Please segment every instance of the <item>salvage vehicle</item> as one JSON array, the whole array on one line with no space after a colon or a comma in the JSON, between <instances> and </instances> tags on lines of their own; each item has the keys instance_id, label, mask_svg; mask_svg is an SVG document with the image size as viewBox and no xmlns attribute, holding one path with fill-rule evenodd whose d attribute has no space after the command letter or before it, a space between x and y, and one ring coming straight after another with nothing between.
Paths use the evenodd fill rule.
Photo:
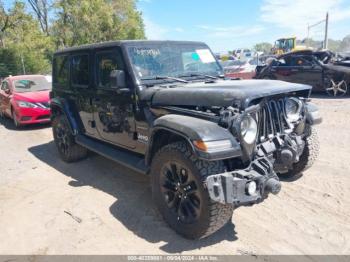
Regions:
<instances>
[{"instance_id":1,"label":"salvage vehicle","mask_svg":"<svg viewBox=\"0 0 350 262\"><path fill-rule=\"evenodd\" d=\"M4 79L1 85L0 96L0 116L6 116L12 118L15 126L17 128L24 125L50 122L51 113L49 103L49 93L51 89L51 84L45 76L41 75L21 75L19 76L11 76Z\"/></svg>"},{"instance_id":2,"label":"salvage vehicle","mask_svg":"<svg viewBox=\"0 0 350 262\"><path fill-rule=\"evenodd\" d=\"M311 166L318 155L317 135L314 126L322 120L315 105L309 102L310 86L276 81L252 80L230 80L222 78L223 70L207 45L200 42L160 41L122 41L95 44L65 49L55 53L53 61L53 89L51 95L52 125L54 139L61 158L67 162L74 162L87 156L89 149L134 170L150 175L153 200L164 219L175 231L187 238L197 239L210 235L230 221L235 208L260 203L271 193L276 194L282 189L278 175L285 177L296 176Z\"/></svg>"},{"instance_id":3,"label":"salvage vehicle","mask_svg":"<svg viewBox=\"0 0 350 262\"><path fill-rule=\"evenodd\" d=\"M289 82L307 84L313 86L313 92L325 92L329 95L335 97L345 96L348 92L348 87L350 83L350 68L347 66L338 62L332 61L333 55L331 52L325 51L316 52L310 51L301 51L299 52L295 52L289 53L279 56L275 59L273 59L266 65L262 67L257 67L256 72L256 79L271 79L287 81Z\"/></svg>"}]
</instances>

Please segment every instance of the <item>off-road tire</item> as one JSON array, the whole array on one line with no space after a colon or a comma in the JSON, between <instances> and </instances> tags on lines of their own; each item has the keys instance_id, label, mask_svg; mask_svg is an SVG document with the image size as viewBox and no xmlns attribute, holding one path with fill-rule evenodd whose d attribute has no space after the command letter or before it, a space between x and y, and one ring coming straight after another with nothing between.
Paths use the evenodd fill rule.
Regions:
<instances>
[{"instance_id":1,"label":"off-road tire","mask_svg":"<svg viewBox=\"0 0 350 262\"><path fill-rule=\"evenodd\" d=\"M307 126L306 133L307 131L307 135L304 140L305 142L305 147L303 152L298 163L293 164L293 169L292 169L285 173L281 174L279 174L280 178L288 178L286 179L292 178L298 176L303 172L310 168L313 165L317 158L319 154L319 141L317 131L314 126Z\"/></svg>"},{"instance_id":2,"label":"off-road tire","mask_svg":"<svg viewBox=\"0 0 350 262\"><path fill-rule=\"evenodd\" d=\"M52 121L52 127L54 139L56 145L59 153L63 161L68 162L75 162L79 160L83 159L87 156L88 150L85 148L75 143L74 137L70 129L69 124L67 119L64 115L60 114L55 116ZM62 135L66 136L65 137L63 142ZM65 142L65 146L61 144ZM61 132L65 132L64 134Z\"/></svg>"},{"instance_id":3,"label":"off-road tire","mask_svg":"<svg viewBox=\"0 0 350 262\"><path fill-rule=\"evenodd\" d=\"M197 159L193 154L186 142L176 142L175 143L169 144L160 149L154 156L151 167L151 182L153 199L157 207L164 219L169 225L173 229L178 233L186 238L193 239L205 238L218 230L222 227L231 219L234 209L232 205L227 205L215 202L210 199L208 191L204 183L207 176L224 172L225 170L224 163L221 161L214 161L208 162ZM192 174L197 186L200 197L200 210L198 218L194 223L183 223L168 206L161 190L160 180L162 175L161 171L165 163L175 161L188 169Z\"/></svg>"}]
</instances>

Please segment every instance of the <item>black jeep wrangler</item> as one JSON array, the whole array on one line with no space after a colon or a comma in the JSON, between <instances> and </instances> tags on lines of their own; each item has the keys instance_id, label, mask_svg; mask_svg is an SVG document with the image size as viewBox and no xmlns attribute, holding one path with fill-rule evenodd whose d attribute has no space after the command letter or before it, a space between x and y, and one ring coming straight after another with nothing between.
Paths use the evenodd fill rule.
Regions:
<instances>
[{"instance_id":1,"label":"black jeep wrangler","mask_svg":"<svg viewBox=\"0 0 350 262\"><path fill-rule=\"evenodd\" d=\"M312 165L318 153L317 136L313 125L321 122L317 108L309 102L310 86L270 80L238 80L224 79L222 69L207 45L199 42L159 41L121 41L89 45L59 51L54 54L53 67L53 86L51 101L53 136L59 152L64 161L71 162L83 159L90 150L143 173L150 174L153 199L164 219L178 233L188 238L200 238L208 236L219 229L230 220L234 209L240 206L252 205L263 201L269 193L277 194L281 188L279 177L289 177L297 175Z\"/></svg>"}]
</instances>

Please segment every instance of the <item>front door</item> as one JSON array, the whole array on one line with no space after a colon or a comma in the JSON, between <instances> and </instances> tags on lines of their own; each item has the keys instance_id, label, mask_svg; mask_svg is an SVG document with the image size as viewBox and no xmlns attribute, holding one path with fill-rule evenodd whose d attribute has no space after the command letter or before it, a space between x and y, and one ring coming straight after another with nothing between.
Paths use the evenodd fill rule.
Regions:
<instances>
[{"instance_id":1,"label":"front door","mask_svg":"<svg viewBox=\"0 0 350 262\"><path fill-rule=\"evenodd\" d=\"M295 82L310 85L314 87L318 86L322 84L322 69L320 65L314 60L312 56L300 56L295 58L294 64L294 68L298 70L297 78L296 78Z\"/></svg>"},{"instance_id":2,"label":"front door","mask_svg":"<svg viewBox=\"0 0 350 262\"><path fill-rule=\"evenodd\" d=\"M112 87L110 79L110 75L113 70L125 70L125 64L122 57L122 53L120 48L109 49L97 50L95 54L95 64L96 74L95 85L96 95L93 99L94 111L94 118L97 130L100 138L110 143L124 147L131 148L135 148L135 141L134 137L135 131L135 125L133 103L131 92L126 94L124 93L118 93L117 89ZM127 73L126 78L128 79Z\"/></svg>"}]
</instances>

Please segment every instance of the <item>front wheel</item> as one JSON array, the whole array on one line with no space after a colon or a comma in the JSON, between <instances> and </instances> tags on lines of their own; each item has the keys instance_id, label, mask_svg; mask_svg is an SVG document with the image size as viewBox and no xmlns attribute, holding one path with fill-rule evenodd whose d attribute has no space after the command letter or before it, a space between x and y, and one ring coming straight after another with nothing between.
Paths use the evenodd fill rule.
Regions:
<instances>
[{"instance_id":1,"label":"front wheel","mask_svg":"<svg viewBox=\"0 0 350 262\"><path fill-rule=\"evenodd\" d=\"M74 162L84 158L87 156L87 149L75 143L73 134L70 129L68 121L64 115L56 115L53 119L52 124L53 134L55 143L62 159L66 162Z\"/></svg>"},{"instance_id":2,"label":"front wheel","mask_svg":"<svg viewBox=\"0 0 350 262\"><path fill-rule=\"evenodd\" d=\"M14 110L12 110L12 115L13 123L15 127L16 128L20 128L21 126L22 125L18 122L16 114Z\"/></svg>"},{"instance_id":3,"label":"front wheel","mask_svg":"<svg viewBox=\"0 0 350 262\"><path fill-rule=\"evenodd\" d=\"M157 152L152 162L151 171L151 175L152 193L154 201L164 219L174 231L187 238L194 239L203 238L213 233L222 227L231 219L233 211L233 206L215 202L210 199L208 191L204 184L204 182L207 176L224 172L225 168L222 161L216 161L208 162L196 159L185 142L177 142L165 146Z\"/></svg>"},{"instance_id":4,"label":"front wheel","mask_svg":"<svg viewBox=\"0 0 350 262\"><path fill-rule=\"evenodd\" d=\"M292 178L297 176L308 169L313 165L317 158L319 154L319 142L318 135L316 129L312 126L308 126L306 130L307 134L304 140L305 141L305 145L304 150L299 159L299 162L293 164L293 165L292 169L285 173L278 174L280 178Z\"/></svg>"}]
</instances>

